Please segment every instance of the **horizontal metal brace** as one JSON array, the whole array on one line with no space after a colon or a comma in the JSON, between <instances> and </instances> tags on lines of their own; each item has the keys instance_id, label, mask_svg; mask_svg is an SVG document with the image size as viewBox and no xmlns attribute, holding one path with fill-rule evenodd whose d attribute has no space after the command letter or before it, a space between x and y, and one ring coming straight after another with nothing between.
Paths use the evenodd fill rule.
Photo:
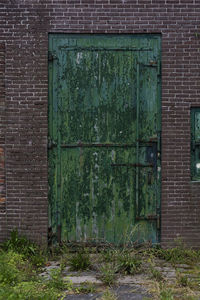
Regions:
<instances>
[{"instance_id":1,"label":"horizontal metal brace","mask_svg":"<svg viewBox=\"0 0 200 300\"><path fill-rule=\"evenodd\" d=\"M67 47L62 46L58 48L62 49L60 50L75 51L151 51L154 49L150 48L139 48L129 47L113 48L109 48L93 47L71 47L65 46Z\"/></svg>"},{"instance_id":2,"label":"horizontal metal brace","mask_svg":"<svg viewBox=\"0 0 200 300\"><path fill-rule=\"evenodd\" d=\"M134 163L134 164L129 163L127 164L111 164L111 167L145 167L143 168L147 167L151 167L151 168L155 166L152 164L138 164Z\"/></svg>"},{"instance_id":3,"label":"horizontal metal brace","mask_svg":"<svg viewBox=\"0 0 200 300\"><path fill-rule=\"evenodd\" d=\"M136 220L155 220L159 219L159 216L157 215L151 215L147 216L143 216L139 217L141 216L136 216Z\"/></svg>"},{"instance_id":4,"label":"horizontal metal brace","mask_svg":"<svg viewBox=\"0 0 200 300\"><path fill-rule=\"evenodd\" d=\"M136 147L136 143L127 144L109 143L80 143L82 142L75 144L63 144L62 143L61 148L78 148L83 147L87 148L92 147L103 147L108 148L106 147L111 147L115 148L115 147L119 148ZM139 145L140 147L148 145L152 146L151 145L156 142L152 140L148 141L137 141L141 144Z\"/></svg>"},{"instance_id":5,"label":"horizontal metal brace","mask_svg":"<svg viewBox=\"0 0 200 300\"><path fill-rule=\"evenodd\" d=\"M105 143L106 144L102 143L97 143L99 144L93 143L79 143L77 144L62 144L61 147L64 148L72 148L87 147L85 148L94 147L118 147L123 148L130 147L134 147L137 145L133 144L121 144Z\"/></svg>"},{"instance_id":6,"label":"horizontal metal brace","mask_svg":"<svg viewBox=\"0 0 200 300\"><path fill-rule=\"evenodd\" d=\"M128 144L102 143L79 143L75 144L61 144L60 147L63 148L89 148L93 147L106 148L127 148L136 147L136 143ZM152 146L152 145L157 142L153 140L148 141L144 141L138 140L139 144L139 147ZM49 142L48 145L48 149L51 149L58 146L58 144L54 142Z\"/></svg>"},{"instance_id":7,"label":"horizontal metal brace","mask_svg":"<svg viewBox=\"0 0 200 300\"><path fill-rule=\"evenodd\" d=\"M151 62L153 63L149 62L151 63L147 64L140 63L141 66L148 67L156 67L157 69L158 64L157 66L157 62Z\"/></svg>"},{"instance_id":8,"label":"horizontal metal brace","mask_svg":"<svg viewBox=\"0 0 200 300\"><path fill-rule=\"evenodd\" d=\"M151 138L151 139L147 141L141 140L139 139L135 141L139 142L141 144L148 144L157 143L158 139L157 141L157 138Z\"/></svg>"}]
</instances>

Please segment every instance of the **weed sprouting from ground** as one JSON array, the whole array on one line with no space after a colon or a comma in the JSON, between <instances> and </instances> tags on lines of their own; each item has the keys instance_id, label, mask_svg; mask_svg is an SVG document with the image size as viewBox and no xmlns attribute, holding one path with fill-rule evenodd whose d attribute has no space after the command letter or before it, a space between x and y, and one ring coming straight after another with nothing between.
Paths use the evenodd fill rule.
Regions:
<instances>
[{"instance_id":1,"label":"weed sprouting from ground","mask_svg":"<svg viewBox=\"0 0 200 300\"><path fill-rule=\"evenodd\" d=\"M199 252L193 250L187 249L176 248L178 247L170 249L162 250L163 249L158 250L156 254L158 255L158 257L165 259L165 260L170 262L173 264L181 263L184 264L193 264L199 260L200 256Z\"/></svg>"},{"instance_id":2,"label":"weed sprouting from ground","mask_svg":"<svg viewBox=\"0 0 200 300\"><path fill-rule=\"evenodd\" d=\"M50 279L47 283L47 284L50 288L54 288L60 290L72 290L73 286L71 282L71 281L63 279L62 274L61 268L57 268L59 269L52 269L50 273Z\"/></svg>"},{"instance_id":3,"label":"weed sprouting from ground","mask_svg":"<svg viewBox=\"0 0 200 300\"><path fill-rule=\"evenodd\" d=\"M58 299L58 296L61 295L60 290L60 286L55 286L51 284L52 280L48 283L42 281L36 274L36 273L32 267L32 264L21 254L11 251L6 252L1 249L0 256L0 300L10 299L17 300L30 300L38 299L36 300L45 299L49 299L51 300Z\"/></svg>"},{"instance_id":4,"label":"weed sprouting from ground","mask_svg":"<svg viewBox=\"0 0 200 300\"><path fill-rule=\"evenodd\" d=\"M190 285L189 281L188 276L185 275L180 273L180 272L177 271L176 276L177 280L177 284L182 287L186 287Z\"/></svg>"},{"instance_id":5,"label":"weed sprouting from ground","mask_svg":"<svg viewBox=\"0 0 200 300\"><path fill-rule=\"evenodd\" d=\"M100 299L101 300L116 300L119 299L115 296L116 295L111 292L112 291L106 290Z\"/></svg>"},{"instance_id":6,"label":"weed sprouting from ground","mask_svg":"<svg viewBox=\"0 0 200 300\"><path fill-rule=\"evenodd\" d=\"M159 282L164 280L162 273L154 267L151 266L150 268L151 278L154 279Z\"/></svg>"},{"instance_id":7,"label":"weed sprouting from ground","mask_svg":"<svg viewBox=\"0 0 200 300\"><path fill-rule=\"evenodd\" d=\"M29 240L25 237L19 235L17 230L13 230L11 233L10 239L3 243L1 248L5 251L12 251L16 253L20 253L24 258L29 259L34 266L39 267L44 265L46 261L46 256L40 248L34 243Z\"/></svg>"},{"instance_id":8,"label":"weed sprouting from ground","mask_svg":"<svg viewBox=\"0 0 200 300\"><path fill-rule=\"evenodd\" d=\"M89 253L82 251L71 256L71 258L69 258L69 262L70 270L73 271L86 270L90 268L91 264Z\"/></svg>"},{"instance_id":9,"label":"weed sprouting from ground","mask_svg":"<svg viewBox=\"0 0 200 300\"><path fill-rule=\"evenodd\" d=\"M130 251L123 250L121 253L120 251L116 259L116 271L128 275L133 275L141 271L141 259L134 253L128 252Z\"/></svg>"},{"instance_id":10,"label":"weed sprouting from ground","mask_svg":"<svg viewBox=\"0 0 200 300\"><path fill-rule=\"evenodd\" d=\"M28 278L34 277L35 273L32 270L32 268L28 261L24 259L23 255L13 252L15 251L10 251L6 252L2 250L1 249L0 256L0 283L3 284L12 284L12 285L22 281L26 279L26 277L30 277Z\"/></svg>"},{"instance_id":11,"label":"weed sprouting from ground","mask_svg":"<svg viewBox=\"0 0 200 300\"><path fill-rule=\"evenodd\" d=\"M25 300L23 299L30 300L43 300L41 299L48 300L55 300L62 294L58 294L55 290L47 288L44 284L37 282L33 281L29 281L27 282L22 282L12 287L8 286L5 286L1 287L0 292L0 299L3 300L7 299L20 300Z\"/></svg>"},{"instance_id":12,"label":"weed sprouting from ground","mask_svg":"<svg viewBox=\"0 0 200 300\"><path fill-rule=\"evenodd\" d=\"M55 300L61 297L63 290L70 290L71 287L70 282L63 280L60 269L55 271L55 270L51 272L50 280L46 281L39 276L37 274L47 258L40 248L26 238L18 235L17 231L13 231L11 234L11 239L5 242L0 249L0 300L10 299L13 300Z\"/></svg>"},{"instance_id":13,"label":"weed sprouting from ground","mask_svg":"<svg viewBox=\"0 0 200 300\"><path fill-rule=\"evenodd\" d=\"M116 279L115 269L113 265L107 263L101 267L100 270L100 275L99 277L103 283L110 286L114 284Z\"/></svg>"},{"instance_id":14,"label":"weed sprouting from ground","mask_svg":"<svg viewBox=\"0 0 200 300\"><path fill-rule=\"evenodd\" d=\"M102 251L101 252L101 260L104 262L111 262L115 260L115 255L116 257L117 250L113 249L106 249Z\"/></svg>"},{"instance_id":15,"label":"weed sprouting from ground","mask_svg":"<svg viewBox=\"0 0 200 300\"><path fill-rule=\"evenodd\" d=\"M173 265L178 264L190 264L190 265L194 264L200 260L200 251L195 250L187 248L182 241L182 240L179 239L175 241L175 247L167 249L163 249L159 247L150 249L148 250L155 256L165 260L173 264Z\"/></svg>"},{"instance_id":16,"label":"weed sprouting from ground","mask_svg":"<svg viewBox=\"0 0 200 300\"><path fill-rule=\"evenodd\" d=\"M123 249L118 249L107 251L102 253L102 260L106 262L112 262L113 265L116 273L121 273L127 275L133 275L141 271L141 267L142 263L141 258L133 249L129 250L122 248Z\"/></svg>"},{"instance_id":17,"label":"weed sprouting from ground","mask_svg":"<svg viewBox=\"0 0 200 300\"><path fill-rule=\"evenodd\" d=\"M157 281L158 282L164 281L164 278L162 272L161 273L160 268L157 267L155 262L155 258L153 254L151 252L148 258L146 258L146 260L148 264L148 272L150 275L151 279L153 279Z\"/></svg>"},{"instance_id":18,"label":"weed sprouting from ground","mask_svg":"<svg viewBox=\"0 0 200 300\"><path fill-rule=\"evenodd\" d=\"M75 292L78 293L88 294L89 293L95 293L96 291L96 287L93 283L89 282L86 281L86 282L80 284L80 286L75 288Z\"/></svg>"},{"instance_id":19,"label":"weed sprouting from ground","mask_svg":"<svg viewBox=\"0 0 200 300\"><path fill-rule=\"evenodd\" d=\"M171 289L162 289L160 293L160 300L174 300L174 297Z\"/></svg>"}]
</instances>

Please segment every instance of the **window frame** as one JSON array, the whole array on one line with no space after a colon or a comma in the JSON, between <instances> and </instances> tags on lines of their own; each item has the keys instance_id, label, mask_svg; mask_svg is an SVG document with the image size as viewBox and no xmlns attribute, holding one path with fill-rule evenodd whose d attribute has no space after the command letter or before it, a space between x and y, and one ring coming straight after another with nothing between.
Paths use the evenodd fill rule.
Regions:
<instances>
[{"instance_id":1,"label":"window frame","mask_svg":"<svg viewBox=\"0 0 200 300\"><path fill-rule=\"evenodd\" d=\"M200 168L199 169L199 173L197 173L197 169L196 167L198 163L200 167L200 136L199 134L199 138L197 137L196 136L196 115L198 112L200 116L200 113L200 107L193 107L192 106L190 115L191 127L191 180L194 181L200 181ZM199 116L199 121L200 119L200 117ZM197 157L198 154L198 159Z\"/></svg>"}]
</instances>

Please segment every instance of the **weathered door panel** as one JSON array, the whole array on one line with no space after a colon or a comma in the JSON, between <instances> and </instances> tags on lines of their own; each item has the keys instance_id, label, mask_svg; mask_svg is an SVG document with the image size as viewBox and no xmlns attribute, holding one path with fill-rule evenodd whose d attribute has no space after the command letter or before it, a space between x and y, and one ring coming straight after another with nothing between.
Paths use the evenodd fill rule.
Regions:
<instances>
[{"instance_id":1,"label":"weathered door panel","mask_svg":"<svg viewBox=\"0 0 200 300\"><path fill-rule=\"evenodd\" d=\"M134 140L134 110L135 104L133 100L134 88L135 85L132 85L134 68L134 60L131 52L126 55L122 52L116 53L113 51L103 51L99 52L93 51L77 51L68 51L61 59L60 63L62 67L57 77L61 78L58 97L60 97L62 108L61 138L63 143L77 143L77 141L93 143L99 142L103 143L108 142L120 143L126 140L127 142Z\"/></svg>"},{"instance_id":2,"label":"weathered door panel","mask_svg":"<svg viewBox=\"0 0 200 300\"><path fill-rule=\"evenodd\" d=\"M94 239L98 241L102 241L106 240L112 242L117 242L132 220L134 219L133 211L134 188L132 179L134 179L134 168L116 168L114 164L116 160L125 161L124 156L126 156L126 162L133 161L134 157L133 151L127 150L122 151L118 149L97 148L93 147L90 148L84 147L73 149L64 149L62 152L62 179L62 204L61 202L63 236L69 240L73 240L75 236L77 241L83 240ZM65 200L70 198L70 202Z\"/></svg>"},{"instance_id":3,"label":"weathered door panel","mask_svg":"<svg viewBox=\"0 0 200 300\"><path fill-rule=\"evenodd\" d=\"M158 62L152 61L152 65L150 64L151 60L148 64L142 63L138 65L139 86L138 117L137 115L138 126L138 138L137 140L139 148L138 154L140 163L146 165L146 167L140 168L138 172L139 180L139 190L138 207L137 216L141 218L148 218L152 220L154 215L156 220L157 217L157 201L153 201L157 198L157 163L158 141L158 130L159 126L158 121L158 112L159 114L157 99L158 95L157 86L158 86L157 71Z\"/></svg>"},{"instance_id":4,"label":"weathered door panel","mask_svg":"<svg viewBox=\"0 0 200 300\"><path fill-rule=\"evenodd\" d=\"M158 37L108 36L81 36L51 35L50 40L51 61L49 65L49 182L50 225L54 232L58 232L59 238L66 240L108 242L119 244L126 240L133 241L142 241L146 240L157 241L157 214L159 206L159 197L157 173L157 152L159 147L158 136L160 131L159 112L160 98L158 81L160 46L160 42Z\"/></svg>"}]
</instances>

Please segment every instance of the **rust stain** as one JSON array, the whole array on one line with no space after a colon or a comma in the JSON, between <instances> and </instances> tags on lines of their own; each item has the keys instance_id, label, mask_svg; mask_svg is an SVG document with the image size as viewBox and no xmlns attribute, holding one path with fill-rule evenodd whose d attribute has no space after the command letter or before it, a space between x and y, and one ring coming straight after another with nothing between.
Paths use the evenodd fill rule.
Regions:
<instances>
[{"instance_id":1,"label":"rust stain","mask_svg":"<svg viewBox=\"0 0 200 300\"><path fill-rule=\"evenodd\" d=\"M5 198L0 198L0 203L3 203L7 200Z\"/></svg>"}]
</instances>

